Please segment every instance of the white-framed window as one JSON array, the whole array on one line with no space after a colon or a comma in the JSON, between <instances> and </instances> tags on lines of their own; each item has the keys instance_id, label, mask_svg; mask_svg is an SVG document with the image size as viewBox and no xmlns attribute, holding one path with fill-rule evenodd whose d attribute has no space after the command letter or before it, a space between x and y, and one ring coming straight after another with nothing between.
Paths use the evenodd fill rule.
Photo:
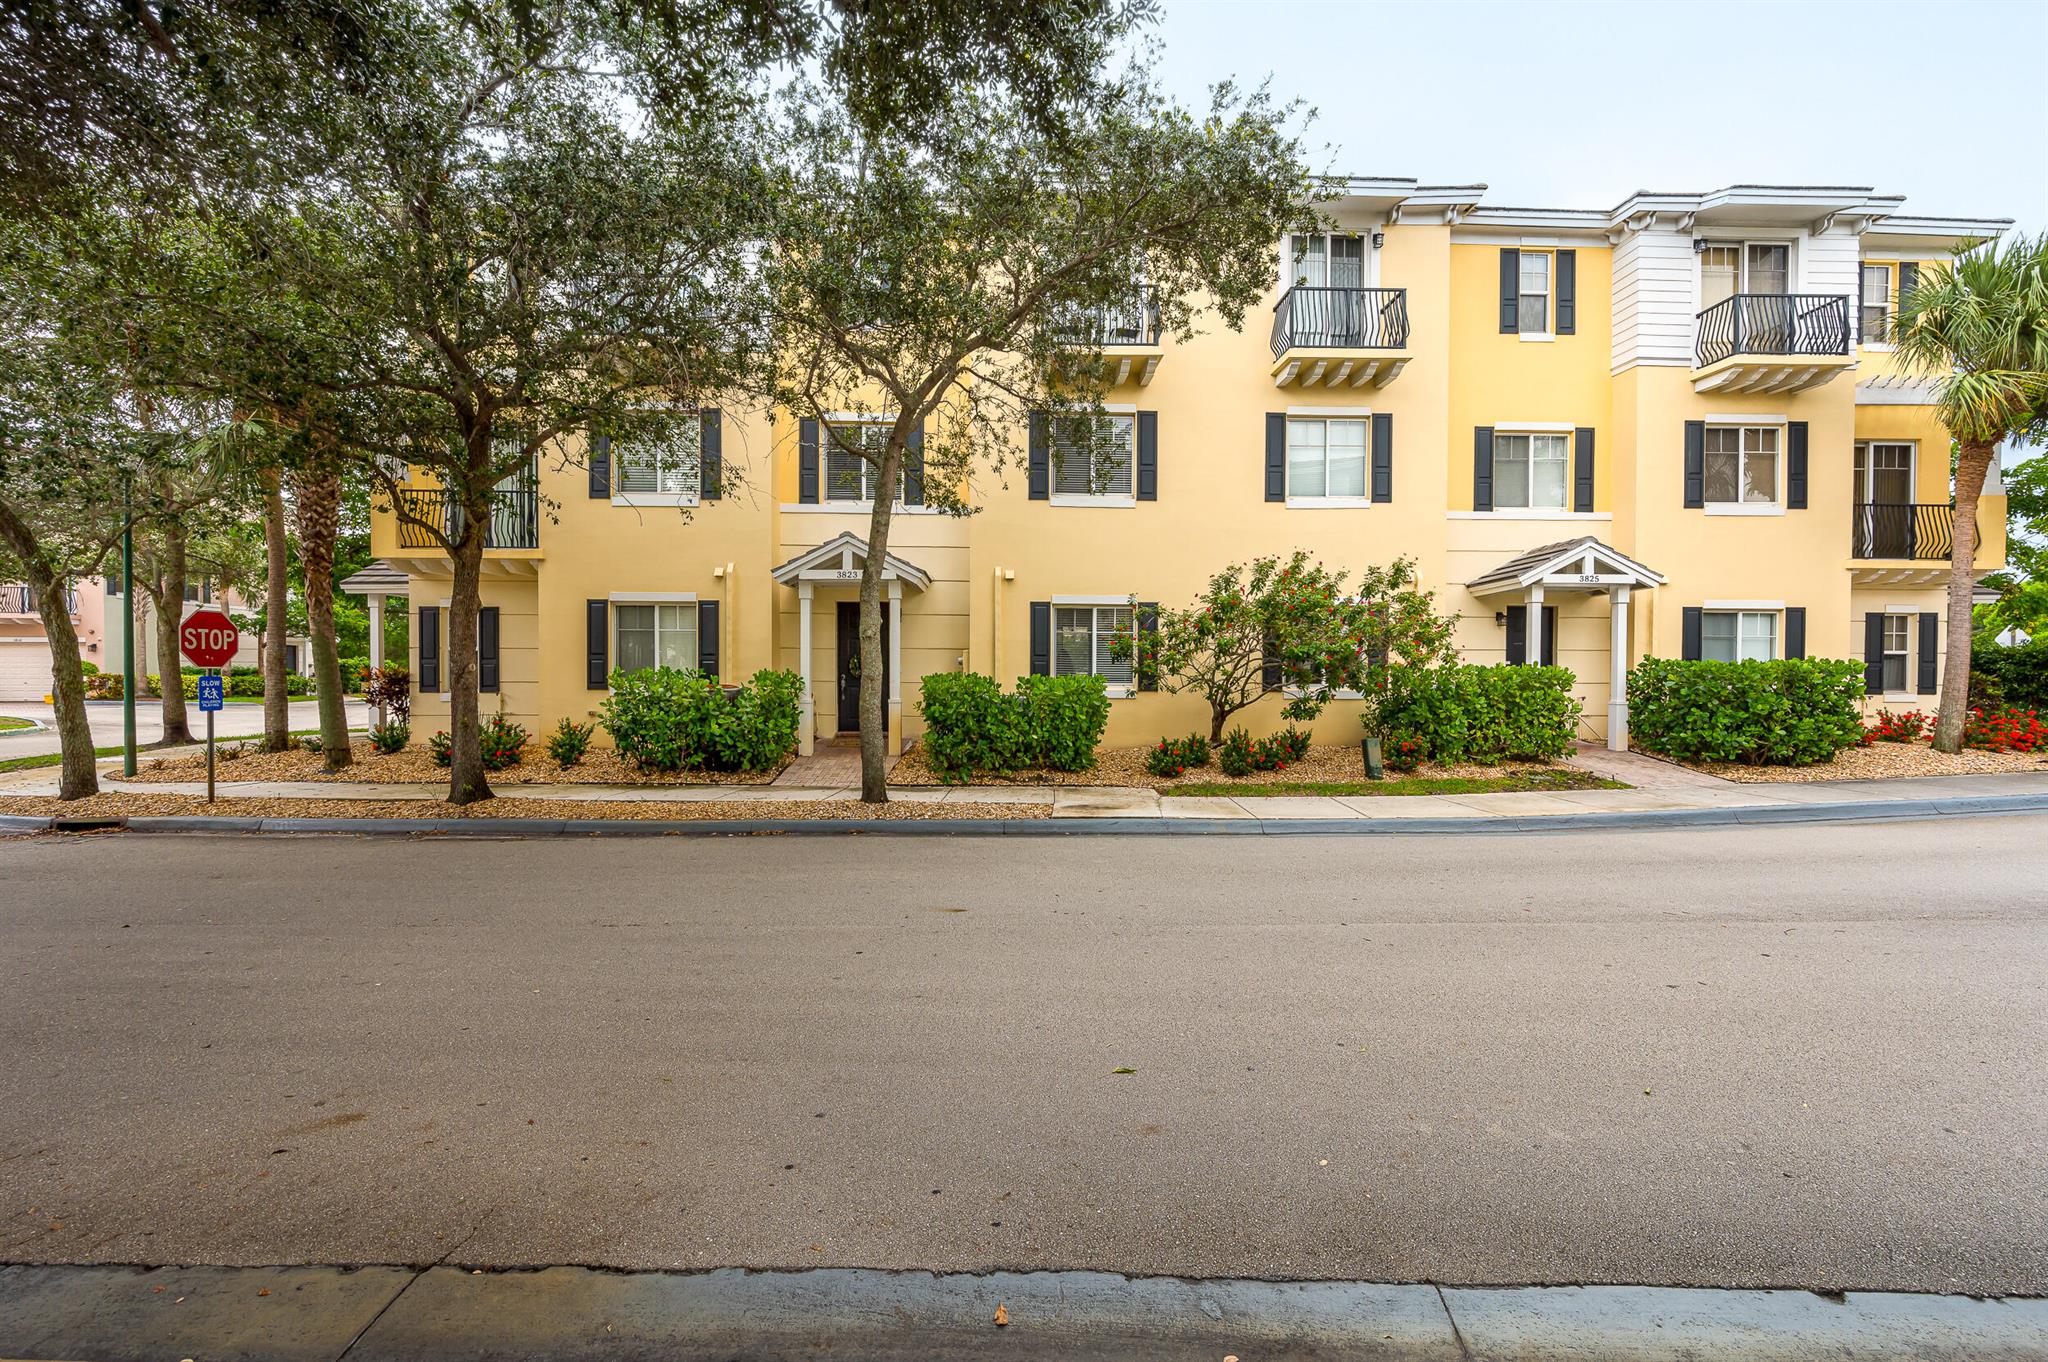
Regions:
<instances>
[{"instance_id":1,"label":"white-framed window","mask_svg":"<svg viewBox=\"0 0 2048 1362\"><path fill-rule=\"evenodd\" d=\"M1285 284L1356 289L1365 287L1365 242L1362 236L1354 234L1317 234L1294 234L1289 241L1290 267Z\"/></svg>"},{"instance_id":2,"label":"white-framed window","mask_svg":"<svg viewBox=\"0 0 2048 1362\"><path fill-rule=\"evenodd\" d=\"M1493 509L1535 509L1562 510L1567 509L1570 459L1569 438L1565 433L1521 433L1496 431L1493 442Z\"/></svg>"},{"instance_id":3,"label":"white-framed window","mask_svg":"<svg viewBox=\"0 0 2048 1362\"><path fill-rule=\"evenodd\" d=\"M1853 498L1857 504L1910 505L1913 501L1913 473L1915 443L1907 441L1856 441L1854 448Z\"/></svg>"},{"instance_id":4,"label":"white-framed window","mask_svg":"<svg viewBox=\"0 0 2048 1362\"><path fill-rule=\"evenodd\" d=\"M1553 255L1547 251L1524 249L1519 254L1518 315L1518 332L1523 335L1547 335L1551 334L1550 305Z\"/></svg>"},{"instance_id":5,"label":"white-framed window","mask_svg":"<svg viewBox=\"0 0 2048 1362\"><path fill-rule=\"evenodd\" d=\"M1134 494L1135 415L1128 413L1107 413L1096 417L1088 414L1064 414L1053 417L1049 437L1053 496L1062 499L1132 499Z\"/></svg>"},{"instance_id":6,"label":"white-framed window","mask_svg":"<svg viewBox=\"0 0 2048 1362\"><path fill-rule=\"evenodd\" d=\"M1113 640L1122 637L1136 641L1136 612L1130 604L1056 604L1053 608L1053 631L1052 670L1054 675L1096 675L1102 677L1112 693L1128 694L1134 686L1134 660L1113 657Z\"/></svg>"},{"instance_id":7,"label":"white-framed window","mask_svg":"<svg viewBox=\"0 0 2048 1362\"><path fill-rule=\"evenodd\" d=\"M1777 613L1772 611L1704 611L1702 615L1701 654L1703 659L1720 661L1771 660L1776 656Z\"/></svg>"},{"instance_id":8,"label":"white-framed window","mask_svg":"<svg viewBox=\"0 0 2048 1362\"><path fill-rule=\"evenodd\" d=\"M614 651L613 664L616 670L633 671L659 667L694 669L699 666L698 615L696 603L645 602L641 603L613 602Z\"/></svg>"},{"instance_id":9,"label":"white-framed window","mask_svg":"<svg viewBox=\"0 0 2048 1362\"><path fill-rule=\"evenodd\" d=\"M1790 248L1788 244L1761 242L1708 242L1700 252L1701 311L1709 309L1737 293L1782 295L1788 292L1790 279Z\"/></svg>"},{"instance_id":10,"label":"white-framed window","mask_svg":"<svg viewBox=\"0 0 2048 1362\"><path fill-rule=\"evenodd\" d=\"M1705 430L1704 477L1704 501L1710 506L1764 506L1778 504L1781 428L1774 426L1728 426L1710 426Z\"/></svg>"},{"instance_id":11,"label":"white-framed window","mask_svg":"<svg viewBox=\"0 0 2048 1362\"><path fill-rule=\"evenodd\" d=\"M1866 345L1888 342L1887 325L1890 311L1892 268L1889 264L1866 262L1860 266L1859 319L1859 340Z\"/></svg>"},{"instance_id":12,"label":"white-framed window","mask_svg":"<svg viewBox=\"0 0 2048 1362\"><path fill-rule=\"evenodd\" d=\"M693 414L679 418L662 434L639 434L615 437L611 446L615 473L615 499L666 498L695 501L700 487L702 422Z\"/></svg>"},{"instance_id":13,"label":"white-framed window","mask_svg":"<svg viewBox=\"0 0 2048 1362\"><path fill-rule=\"evenodd\" d=\"M1287 418L1287 445L1286 494L1289 501L1323 501L1366 504L1368 493L1369 412L1355 418L1291 417Z\"/></svg>"},{"instance_id":14,"label":"white-framed window","mask_svg":"<svg viewBox=\"0 0 2048 1362\"><path fill-rule=\"evenodd\" d=\"M1882 684L1885 693L1904 693L1908 687L1908 661L1910 649L1910 616L1899 614L1886 614L1883 625Z\"/></svg>"},{"instance_id":15,"label":"white-framed window","mask_svg":"<svg viewBox=\"0 0 2048 1362\"><path fill-rule=\"evenodd\" d=\"M823 501L833 503L872 503L879 472L878 463L893 424L891 419L832 422L825 441ZM898 501L901 497L901 479L899 475ZM865 457L854 450L866 450Z\"/></svg>"}]
</instances>

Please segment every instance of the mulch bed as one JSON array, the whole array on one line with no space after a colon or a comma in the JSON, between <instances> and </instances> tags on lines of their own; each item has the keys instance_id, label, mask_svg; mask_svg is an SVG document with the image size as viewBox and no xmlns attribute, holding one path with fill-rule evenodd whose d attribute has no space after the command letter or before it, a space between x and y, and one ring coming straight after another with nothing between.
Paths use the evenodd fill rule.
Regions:
<instances>
[{"instance_id":1,"label":"mulch bed","mask_svg":"<svg viewBox=\"0 0 2048 1362\"><path fill-rule=\"evenodd\" d=\"M977 773L966 783L991 785L1114 786L1169 790L1177 786L1226 783L1241 786L1365 781L1362 749L1354 743L1313 745L1304 758L1281 769L1234 778L1223 775L1213 756L1208 766L1191 769L1178 777L1160 778L1149 773L1144 763L1151 748L1099 749L1093 769L1075 772L1037 769L998 774ZM1560 763L1508 762L1495 766L1426 763L1410 774L1419 778L1494 778L1560 770ZM929 767L921 744L906 751L889 776L891 786L917 787L946 785Z\"/></svg>"},{"instance_id":2,"label":"mulch bed","mask_svg":"<svg viewBox=\"0 0 2048 1362\"><path fill-rule=\"evenodd\" d=\"M1051 817L1051 803L1006 804L969 802L896 801L875 807L851 800L671 801L495 799L460 807L438 800L371 800L240 798L222 799L209 806L200 795L103 792L78 801L0 795L0 815L85 817L210 815L219 817L303 818L472 819L543 818L581 820L724 821L744 819L790 819L813 820L1042 819Z\"/></svg>"},{"instance_id":3,"label":"mulch bed","mask_svg":"<svg viewBox=\"0 0 2048 1362\"><path fill-rule=\"evenodd\" d=\"M1803 767L1742 765L1731 763L1683 762L1677 764L1729 780L1744 783L1796 783L1954 775L1992 774L2048 770L2048 753L2001 753L1967 750L1954 754L1939 753L1925 742L1896 743L1880 742L1864 747L1853 747L1839 752L1831 761Z\"/></svg>"},{"instance_id":4,"label":"mulch bed","mask_svg":"<svg viewBox=\"0 0 2048 1362\"><path fill-rule=\"evenodd\" d=\"M424 746L416 744L391 755L380 754L366 739L351 743L352 766L331 776L324 770L321 754L296 747L281 753L260 752L252 743L229 758L225 746L217 754L216 779L240 781L338 781L446 785L447 769L435 765ZM687 771L669 775L646 773L610 748L592 747L574 767L560 769L537 741L529 743L521 763L486 776L492 784L592 784L649 786L770 784L787 761L770 770L751 772ZM136 781L202 781L206 778L204 749L195 753L140 763Z\"/></svg>"}]
</instances>

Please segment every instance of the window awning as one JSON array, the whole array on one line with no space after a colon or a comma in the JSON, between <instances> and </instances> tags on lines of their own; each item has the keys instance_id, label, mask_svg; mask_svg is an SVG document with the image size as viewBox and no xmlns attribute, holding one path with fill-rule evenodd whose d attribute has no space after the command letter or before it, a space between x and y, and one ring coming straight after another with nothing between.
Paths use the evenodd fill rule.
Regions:
<instances>
[{"instance_id":1,"label":"window awning","mask_svg":"<svg viewBox=\"0 0 2048 1362\"><path fill-rule=\"evenodd\" d=\"M1548 589L1600 591L1619 586L1653 587L1664 582L1664 577L1589 535L1576 539L1533 548L1510 559L1466 585L1475 596L1524 591L1539 584Z\"/></svg>"},{"instance_id":2,"label":"window awning","mask_svg":"<svg viewBox=\"0 0 2048 1362\"><path fill-rule=\"evenodd\" d=\"M793 586L805 581L831 583L857 581L869 558L869 545L863 538L849 531L790 559L772 570L773 579L780 584ZM892 553L885 553L882 580L900 580L922 591L930 586L931 578L925 570Z\"/></svg>"}]
</instances>

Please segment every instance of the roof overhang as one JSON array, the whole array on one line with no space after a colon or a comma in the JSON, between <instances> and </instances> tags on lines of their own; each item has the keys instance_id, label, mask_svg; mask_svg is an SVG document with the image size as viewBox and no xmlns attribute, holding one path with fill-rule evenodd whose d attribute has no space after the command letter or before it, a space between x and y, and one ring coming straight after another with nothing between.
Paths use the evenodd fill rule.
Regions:
<instances>
[{"instance_id":1,"label":"roof overhang","mask_svg":"<svg viewBox=\"0 0 2048 1362\"><path fill-rule=\"evenodd\" d=\"M1476 596L1524 592L1538 584L1548 589L1604 591L1619 587L1652 587L1663 584L1664 577L1593 537L1587 536L1571 541L1538 547L1524 552L1468 583L1468 589Z\"/></svg>"},{"instance_id":2,"label":"roof overhang","mask_svg":"<svg viewBox=\"0 0 2048 1362\"><path fill-rule=\"evenodd\" d=\"M777 583L791 587L806 582L831 584L857 581L862 574L869 556L869 544L859 536L848 530L778 566L770 573ZM881 579L906 582L921 591L929 588L932 579L926 571L892 553L885 553Z\"/></svg>"},{"instance_id":3,"label":"roof overhang","mask_svg":"<svg viewBox=\"0 0 2048 1362\"><path fill-rule=\"evenodd\" d=\"M396 596L403 597L409 594L410 575L382 559L372 562L354 574L336 584L336 589L353 594Z\"/></svg>"}]
</instances>

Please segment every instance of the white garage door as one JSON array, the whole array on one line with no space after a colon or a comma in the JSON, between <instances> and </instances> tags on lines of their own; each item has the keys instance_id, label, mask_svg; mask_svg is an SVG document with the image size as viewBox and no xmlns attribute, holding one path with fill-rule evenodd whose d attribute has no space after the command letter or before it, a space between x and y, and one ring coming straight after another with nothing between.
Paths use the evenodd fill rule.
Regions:
<instances>
[{"instance_id":1,"label":"white garage door","mask_svg":"<svg viewBox=\"0 0 2048 1362\"><path fill-rule=\"evenodd\" d=\"M17 701L39 701L49 692L51 684L51 652L46 639L27 640L0 640L0 700Z\"/></svg>"}]
</instances>

